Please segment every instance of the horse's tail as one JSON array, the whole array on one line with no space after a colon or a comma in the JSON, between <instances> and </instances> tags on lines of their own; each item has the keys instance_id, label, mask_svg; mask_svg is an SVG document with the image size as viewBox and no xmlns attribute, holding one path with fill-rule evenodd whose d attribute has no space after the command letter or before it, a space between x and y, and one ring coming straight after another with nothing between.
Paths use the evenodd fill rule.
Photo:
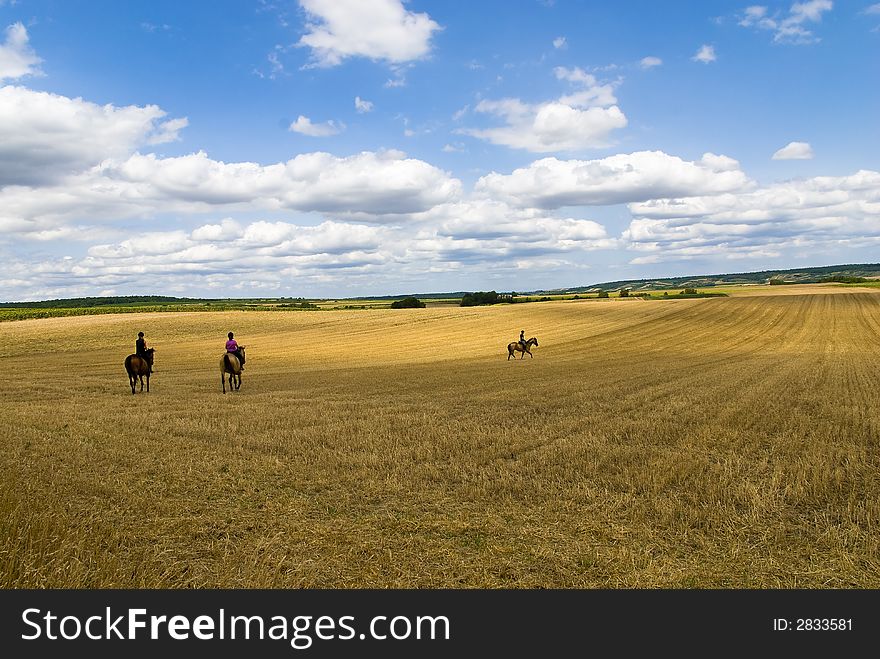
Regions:
<instances>
[{"instance_id":1,"label":"horse's tail","mask_svg":"<svg viewBox=\"0 0 880 659\"><path fill-rule=\"evenodd\" d=\"M225 353L223 359L224 372L229 372L236 375L236 369L235 364L231 358L231 354Z\"/></svg>"},{"instance_id":2,"label":"horse's tail","mask_svg":"<svg viewBox=\"0 0 880 659\"><path fill-rule=\"evenodd\" d=\"M126 357L124 362L124 366L129 376L133 375L134 373L132 365L132 354Z\"/></svg>"}]
</instances>

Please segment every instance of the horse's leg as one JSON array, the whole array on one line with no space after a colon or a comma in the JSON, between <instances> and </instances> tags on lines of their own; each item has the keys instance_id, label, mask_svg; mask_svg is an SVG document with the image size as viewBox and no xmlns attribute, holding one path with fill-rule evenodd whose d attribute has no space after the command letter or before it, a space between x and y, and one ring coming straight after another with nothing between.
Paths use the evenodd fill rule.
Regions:
<instances>
[{"instance_id":1,"label":"horse's leg","mask_svg":"<svg viewBox=\"0 0 880 659\"><path fill-rule=\"evenodd\" d=\"M129 374L130 387L131 387L132 393L134 396L136 389L136 378L133 374Z\"/></svg>"},{"instance_id":2,"label":"horse's leg","mask_svg":"<svg viewBox=\"0 0 880 659\"><path fill-rule=\"evenodd\" d=\"M221 372L221 383L223 390L224 395L226 392L225 377L225 373Z\"/></svg>"},{"instance_id":3,"label":"horse's leg","mask_svg":"<svg viewBox=\"0 0 880 659\"><path fill-rule=\"evenodd\" d=\"M146 390L149 394L150 376L149 370L148 373L146 375Z\"/></svg>"}]
</instances>

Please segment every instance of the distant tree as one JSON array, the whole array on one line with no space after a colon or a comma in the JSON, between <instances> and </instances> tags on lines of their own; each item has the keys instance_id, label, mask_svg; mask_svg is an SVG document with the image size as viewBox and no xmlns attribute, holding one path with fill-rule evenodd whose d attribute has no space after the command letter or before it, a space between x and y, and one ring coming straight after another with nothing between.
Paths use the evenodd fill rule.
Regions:
<instances>
[{"instance_id":1,"label":"distant tree","mask_svg":"<svg viewBox=\"0 0 880 659\"><path fill-rule=\"evenodd\" d=\"M844 276L839 275L822 278L818 281L821 283L862 283L870 280L866 278L857 276Z\"/></svg>"},{"instance_id":2,"label":"distant tree","mask_svg":"<svg viewBox=\"0 0 880 659\"><path fill-rule=\"evenodd\" d=\"M606 291L602 290L598 292L597 297L598 298L608 298L610 294Z\"/></svg>"},{"instance_id":3,"label":"distant tree","mask_svg":"<svg viewBox=\"0 0 880 659\"><path fill-rule=\"evenodd\" d=\"M629 289L620 289L619 297L623 298L624 297L629 297L630 294Z\"/></svg>"},{"instance_id":4,"label":"distant tree","mask_svg":"<svg viewBox=\"0 0 880 659\"><path fill-rule=\"evenodd\" d=\"M680 293L683 295L697 295L698 293L697 289L693 288L686 288Z\"/></svg>"},{"instance_id":5,"label":"distant tree","mask_svg":"<svg viewBox=\"0 0 880 659\"><path fill-rule=\"evenodd\" d=\"M496 304L501 301L497 292L493 290L494 291L483 292L465 293L462 297L460 304L460 306L464 307Z\"/></svg>"},{"instance_id":6,"label":"distant tree","mask_svg":"<svg viewBox=\"0 0 880 659\"><path fill-rule=\"evenodd\" d=\"M395 309L408 308L425 308L427 304L414 297L407 297L400 300L396 300L391 303L391 308Z\"/></svg>"}]
</instances>

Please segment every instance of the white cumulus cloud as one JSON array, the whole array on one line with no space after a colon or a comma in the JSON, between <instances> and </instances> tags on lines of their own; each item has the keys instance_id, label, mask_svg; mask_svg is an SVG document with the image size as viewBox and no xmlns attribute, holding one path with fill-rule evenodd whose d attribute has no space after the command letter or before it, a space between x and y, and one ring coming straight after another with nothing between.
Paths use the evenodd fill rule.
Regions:
<instances>
[{"instance_id":1,"label":"white cumulus cloud","mask_svg":"<svg viewBox=\"0 0 880 659\"><path fill-rule=\"evenodd\" d=\"M269 165L246 162L226 163L210 159L205 152L170 158L136 153L123 160L109 159L79 174L66 177L54 184L36 186L12 185L0 188L0 233L33 239L60 228L83 223L113 223L121 219L171 213L183 216L225 209L232 211L296 211L358 216L361 221L381 223L401 214L421 212L461 197L461 182L424 161L408 158L400 152L383 152L366 152L343 158L320 152L301 154L286 162Z\"/></svg>"},{"instance_id":2,"label":"white cumulus cloud","mask_svg":"<svg viewBox=\"0 0 880 659\"><path fill-rule=\"evenodd\" d=\"M354 100L355 108L358 113L367 113L373 111L374 105L372 102L362 99L357 95Z\"/></svg>"},{"instance_id":3,"label":"white cumulus cloud","mask_svg":"<svg viewBox=\"0 0 880 659\"><path fill-rule=\"evenodd\" d=\"M713 62L717 59L714 46L705 44L700 47L696 53L691 59L700 62L707 64Z\"/></svg>"},{"instance_id":4,"label":"white cumulus cloud","mask_svg":"<svg viewBox=\"0 0 880 659\"><path fill-rule=\"evenodd\" d=\"M299 115L296 121L290 124L289 129L290 131L313 137L323 137L335 135L341 132L346 127L343 123L330 120L324 123L314 124L307 116Z\"/></svg>"},{"instance_id":5,"label":"white cumulus cloud","mask_svg":"<svg viewBox=\"0 0 880 659\"><path fill-rule=\"evenodd\" d=\"M801 45L815 43L820 40L806 25L810 23L821 23L823 13L833 10L833 2L829 0L808 0L804 2L796 2L792 4L787 14L776 12L771 15L766 6L758 5L747 7L743 13L739 24L744 27L752 27L773 32L773 38L775 42Z\"/></svg>"},{"instance_id":6,"label":"white cumulus cloud","mask_svg":"<svg viewBox=\"0 0 880 659\"><path fill-rule=\"evenodd\" d=\"M721 193L747 189L753 184L741 170L737 161L726 156L707 153L698 161L686 161L659 151L644 151L627 154L620 154L597 160L561 160L554 158L544 158L507 175L492 173L479 179L475 185L475 192L486 197L505 201L520 207L555 208L566 206L617 204L667 197L690 196Z\"/></svg>"},{"instance_id":7,"label":"white cumulus cloud","mask_svg":"<svg viewBox=\"0 0 880 659\"><path fill-rule=\"evenodd\" d=\"M648 56L640 59L640 66L644 69L648 69L656 67L662 65L662 61L660 58L652 56Z\"/></svg>"},{"instance_id":8,"label":"white cumulus cloud","mask_svg":"<svg viewBox=\"0 0 880 659\"><path fill-rule=\"evenodd\" d=\"M537 104L530 104L514 98L481 101L473 110L498 117L506 122L504 126L482 129L463 129L458 132L501 145L536 152L571 151L606 146L611 132L627 125L627 118L617 105L612 84L600 84L594 76L578 68L557 67L554 71L556 78L571 83L575 90L555 100Z\"/></svg>"},{"instance_id":9,"label":"white cumulus cloud","mask_svg":"<svg viewBox=\"0 0 880 659\"><path fill-rule=\"evenodd\" d=\"M410 223L377 226L327 220L313 226L284 221L260 220L244 224L229 219L201 225L191 230L145 231L115 242L100 242L89 247L83 256L30 261L27 281L16 275L23 266L17 259L0 261L0 295L5 299L29 299L90 294L138 285L173 291L241 290L249 296L259 289L285 295L292 280L301 291L324 285L338 295L352 286L398 288L404 280L423 287L425 273L453 272L466 267L469 277L486 273L505 273L508 278L523 268L537 271L579 266L565 259L587 252L614 247L619 241L608 237L603 225L590 220L557 217L532 209L512 209L501 203L489 201L460 201L439 205L410 219Z\"/></svg>"},{"instance_id":10,"label":"white cumulus cloud","mask_svg":"<svg viewBox=\"0 0 880 659\"><path fill-rule=\"evenodd\" d=\"M715 255L732 258L788 249L880 245L880 172L861 170L852 175L840 177L820 177L765 186L744 192L685 198L657 199L629 205L634 218L623 236L632 249L646 253L634 262L642 263L681 259L704 255Z\"/></svg>"},{"instance_id":11,"label":"white cumulus cloud","mask_svg":"<svg viewBox=\"0 0 880 659\"><path fill-rule=\"evenodd\" d=\"M38 65L43 61L36 54L30 46L27 30L21 22L17 22L8 26L5 31L5 38L0 44L0 82L17 79L29 75L42 75Z\"/></svg>"},{"instance_id":12,"label":"white cumulus cloud","mask_svg":"<svg viewBox=\"0 0 880 659\"><path fill-rule=\"evenodd\" d=\"M79 98L71 98L45 92L37 92L18 86L0 87L0 186L16 184L25 185L57 180L59 176L81 172L100 163L105 159L126 157L140 146L169 142L178 139L178 131L188 124L185 118L162 121L167 114L156 105L118 107L111 105L98 105Z\"/></svg>"},{"instance_id":13,"label":"white cumulus cloud","mask_svg":"<svg viewBox=\"0 0 880 659\"><path fill-rule=\"evenodd\" d=\"M772 160L803 160L812 159L814 155L811 145L805 142L799 142L793 141L776 151L772 156Z\"/></svg>"},{"instance_id":14,"label":"white cumulus cloud","mask_svg":"<svg viewBox=\"0 0 880 659\"><path fill-rule=\"evenodd\" d=\"M400 0L373 0L366 2L359 0L300 0L300 4L307 15L307 32L298 43L311 49L314 65L322 67L337 66L350 57L360 57L400 64L424 58L430 51L432 34L442 28L427 14L408 11Z\"/></svg>"}]
</instances>

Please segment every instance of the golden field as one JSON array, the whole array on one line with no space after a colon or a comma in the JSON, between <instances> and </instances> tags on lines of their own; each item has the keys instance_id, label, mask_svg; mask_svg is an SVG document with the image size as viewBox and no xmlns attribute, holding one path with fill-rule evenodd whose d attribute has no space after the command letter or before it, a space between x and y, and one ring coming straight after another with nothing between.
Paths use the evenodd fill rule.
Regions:
<instances>
[{"instance_id":1,"label":"golden field","mask_svg":"<svg viewBox=\"0 0 880 659\"><path fill-rule=\"evenodd\" d=\"M168 313L85 316L0 323L0 397L3 403L0 462L0 585L6 588L44 587L519 588L880 588L880 290L809 285L734 291L730 298L658 301L582 300L485 307L347 311ZM132 396L122 364L140 329L157 352L150 392ZM249 349L240 392L221 394L218 362L229 330ZM533 357L508 361L506 346L523 329L540 340Z\"/></svg>"}]
</instances>

